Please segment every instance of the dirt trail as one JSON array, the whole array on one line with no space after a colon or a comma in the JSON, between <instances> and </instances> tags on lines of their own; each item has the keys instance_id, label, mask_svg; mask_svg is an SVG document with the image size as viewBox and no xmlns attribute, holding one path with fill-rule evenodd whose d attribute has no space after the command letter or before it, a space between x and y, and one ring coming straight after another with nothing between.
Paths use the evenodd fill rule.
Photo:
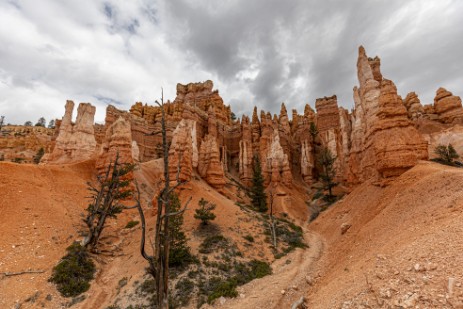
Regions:
<instances>
[{"instance_id":1,"label":"dirt trail","mask_svg":"<svg viewBox=\"0 0 463 309\"><path fill-rule=\"evenodd\" d=\"M219 299L212 308L234 308L238 309L245 308L263 308L267 309L276 308L290 308L291 304L304 295L308 289L309 284L318 273L316 263L324 252L325 242L320 235L314 232L310 231L304 225L304 238L306 242L310 247L305 250L298 249L285 257L275 261L272 265L273 271L273 275L255 280L243 286L238 288L239 296L235 299L226 299L225 303L221 304Z\"/></svg>"}]
</instances>

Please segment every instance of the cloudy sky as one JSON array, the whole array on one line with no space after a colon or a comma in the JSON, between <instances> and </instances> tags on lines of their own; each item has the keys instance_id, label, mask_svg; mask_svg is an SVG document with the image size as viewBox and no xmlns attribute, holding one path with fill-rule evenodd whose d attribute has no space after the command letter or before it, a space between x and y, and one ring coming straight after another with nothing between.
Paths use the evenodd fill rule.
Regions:
<instances>
[{"instance_id":1,"label":"cloudy sky","mask_svg":"<svg viewBox=\"0 0 463 309\"><path fill-rule=\"evenodd\" d=\"M176 84L212 80L227 104L238 114L250 112L253 105L278 113L281 102L286 102L288 109L297 108L301 113L305 102L314 105L315 98L337 94L339 105L352 108L352 87L357 84L356 65L358 46L365 45L368 56L381 56L383 75L395 82L402 97L412 90L418 93L423 103L431 103L437 88L442 85L457 95L463 96L463 1L435 0L396 1L364 0L224 0L220 1L178 0L66 0L0 0L0 114L6 116L6 122L23 123L27 120L36 121L41 115L47 119L63 117L65 101L90 102L97 106L96 121L103 121L106 104L112 104L127 110L136 100L151 104L160 94L160 88L164 87L166 99L175 99Z\"/></svg>"}]
</instances>

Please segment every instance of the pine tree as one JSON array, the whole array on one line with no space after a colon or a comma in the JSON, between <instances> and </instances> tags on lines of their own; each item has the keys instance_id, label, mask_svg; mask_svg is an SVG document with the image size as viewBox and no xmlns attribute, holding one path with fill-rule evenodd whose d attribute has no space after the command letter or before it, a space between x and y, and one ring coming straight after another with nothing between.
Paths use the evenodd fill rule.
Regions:
<instances>
[{"instance_id":1,"label":"pine tree","mask_svg":"<svg viewBox=\"0 0 463 309\"><path fill-rule=\"evenodd\" d=\"M310 122L309 132L311 135L314 141L318 134L318 129L314 122Z\"/></svg>"},{"instance_id":2,"label":"pine tree","mask_svg":"<svg viewBox=\"0 0 463 309\"><path fill-rule=\"evenodd\" d=\"M170 246L169 249L169 266L173 267L178 266L184 266L188 264L194 260L190 252L190 249L187 245L187 239L185 234L182 230L183 222L184 221L183 214L179 214L181 215L172 216L169 221ZM181 204L178 196L174 191L170 195L170 212L174 213L179 211L181 207Z\"/></svg>"},{"instance_id":3,"label":"pine tree","mask_svg":"<svg viewBox=\"0 0 463 309\"><path fill-rule=\"evenodd\" d=\"M106 220L110 218L116 218L118 214L122 212L125 207L121 202L131 196L133 192L130 188L131 180L126 176L134 170L135 165L131 164L125 164L119 163L119 153L117 153L114 163L110 162L103 175L98 175L96 186L88 182L91 201L86 209L87 214L84 220L88 228L88 234L81 244L85 247L90 247L93 252L97 252L97 249L101 235L106 226Z\"/></svg>"},{"instance_id":4,"label":"pine tree","mask_svg":"<svg viewBox=\"0 0 463 309\"><path fill-rule=\"evenodd\" d=\"M43 156L45 152L43 147L41 147L36 154L33 159L33 161L35 164L39 164L41 159Z\"/></svg>"},{"instance_id":5,"label":"pine tree","mask_svg":"<svg viewBox=\"0 0 463 309\"><path fill-rule=\"evenodd\" d=\"M212 211L216 208L216 205L209 202L203 198L202 197L198 203L200 207L199 208L195 210L194 218L200 220L202 225L208 225L210 220L211 221L213 220L217 217L216 216Z\"/></svg>"},{"instance_id":6,"label":"pine tree","mask_svg":"<svg viewBox=\"0 0 463 309\"><path fill-rule=\"evenodd\" d=\"M449 146L440 145L435 148L435 154L438 155L437 161L444 164L449 165L454 165L454 160L458 158L459 158L459 156L454 147L450 144L447 145Z\"/></svg>"},{"instance_id":7,"label":"pine tree","mask_svg":"<svg viewBox=\"0 0 463 309\"><path fill-rule=\"evenodd\" d=\"M38 126L45 127L46 123L46 121L44 117L41 117L35 125L36 126Z\"/></svg>"},{"instance_id":8,"label":"pine tree","mask_svg":"<svg viewBox=\"0 0 463 309\"><path fill-rule=\"evenodd\" d=\"M320 178L324 186L324 189L328 191L328 195L325 195L325 200L328 202L334 202L335 197L332 193L332 188L338 184L334 180L335 174L334 163L336 158L327 147L323 147L320 152L317 159L317 162L321 170L320 174Z\"/></svg>"},{"instance_id":9,"label":"pine tree","mask_svg":"<svg viewBox=\"0 0 463 309\"><path fill-rule=\"evenodd\" d=\"M255 209L261 212L266 212L268 208L267 207L267 199L264 186L264 180L261 167L260 160L258 156L254 156L252 187L251 188L251 194L252 204Z\"/></svg>"},{"instance_id":10,"label":"pine tree","mask_svg":"<svg viewBox=\"0 0 463 309\"><path fill-rule=\"evenodd\" d=\"M49 121L48 128L53 129L55 128L55 120L53 119Z\"/></svg>"}]
</instances>

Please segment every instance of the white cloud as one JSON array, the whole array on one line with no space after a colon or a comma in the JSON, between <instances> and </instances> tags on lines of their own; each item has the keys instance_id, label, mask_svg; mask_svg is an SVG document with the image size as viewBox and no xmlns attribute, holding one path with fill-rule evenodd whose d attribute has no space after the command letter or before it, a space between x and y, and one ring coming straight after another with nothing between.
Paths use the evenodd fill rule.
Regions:
<instances>
[{"instance_id":1,"label":"white cloud","mask_svg":"<svg viewBox=\"0 0 463 309\"><path fill-rule=\"evenodd\" d=\"M356 83L357 45L364 44L370 57L377 54L381 57L384 76L395 81L401 94L416 90L424 102L430 102L437 88L442 85L457 94L463 94L463 65L459 58L463 51L463 30L460 26L463 4L458 1L376 1L372 2L331 0L323 2L300 0L287 1L279 0L233 0L221 1L153 0L41 1L0 1L0 114L5 115L7 122L22 123L27 120L35 121L42 115L48 119L62 116L66 99L77 102L90 102L97 106L97 120L103 122L106 102L120 102L120 108L128 109L135 101L152 102L160 96L160 87L164 87L166 98L174 99L177 82L186 83L213 79L226 104L231 103L236 114L250 113L254 104L277 113L281 102L286 102L288 109L297 108L301 111L305 103L313 103L317 97L336 94L341 105L352 107L352 88Z\"/></svg>"}]
</instances>

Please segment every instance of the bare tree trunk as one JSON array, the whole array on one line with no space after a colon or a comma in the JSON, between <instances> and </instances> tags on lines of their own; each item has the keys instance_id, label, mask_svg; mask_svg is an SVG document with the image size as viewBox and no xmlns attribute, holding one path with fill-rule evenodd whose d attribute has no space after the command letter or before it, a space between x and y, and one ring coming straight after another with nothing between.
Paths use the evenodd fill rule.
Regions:
<instances>
[{"instance_id":1,"label":"bare tree trunk","mask_svg":"<svg viewBox=\"0 0 463 309\"><path fill-rule=\"evenodd\" d=\"M275 249L276 251L277 247L277 241L276 234L275 225L273 217L273 206L274 196L274 192L272 189L270 192L270 212L271 228L273 240L273 246Z\"/></svg>"},{"instance_id":2,"label":"bare tree trunk","mask_svg":"<svg viewBox=\"0 0 463 309\"><path fill-rule=\"evenodd\" d=\"M173 216L180 215L185 211L187 206L191 200L191 197L186 203L182 210L171 213L170 196L174 189L185 182L179 181L180 169L180 158L176 180L176 184L171 186L170 182L169 167L169 146L167 140L163 95L162 93L161 102L156 101L156 103L161 109L162 116L161 121L161 131L149 134L152 135L162 133L162 144L164 164L164 171L163 171L165 183L157 199L157 207L154 247L153 246L154 256L149 256L145 251L145 236L146 230L145 219L140 202L140 192L137 184L137 190L138 194L137 201L137 205L131 208L137 208L141 217L142 227L142 235L140 247L141 255L150 263L150 274L154 277L156 292L156 308L163 309L169 309L169 289L168 285L169 281L169 259L170 245L169 218Z\"/></svg>"},{"instance_id":3,"label":"bare tree trunk","mask_svg":"<svg viewBox=\"0 0 463 309\"><path fill-rule=\"evenodd\" d=\"M162 115L161 124L164 164L164 178L165 182L164 187L158 199L158 213L155 240L157 240L156 252L157 268L156 280L157 296L157 303L159 308L164 309L168 309L168 273L169 237L169 228L168 230L169 218L170 186L170 180L168 167L169 165L169 151L167 141L167 136L165 120L165 114L163 98L163 94L162 92L161 103L157 103L160 105Z\"/></svg>"}]
</instances>

